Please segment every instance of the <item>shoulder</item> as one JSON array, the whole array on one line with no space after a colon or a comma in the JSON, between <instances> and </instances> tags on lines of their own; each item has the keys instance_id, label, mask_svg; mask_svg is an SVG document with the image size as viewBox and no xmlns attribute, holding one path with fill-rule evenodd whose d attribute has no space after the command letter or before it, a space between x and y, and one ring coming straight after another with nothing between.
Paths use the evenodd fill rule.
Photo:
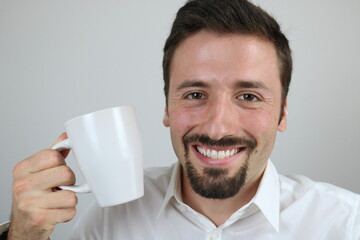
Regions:
<instances>
[{"instance_id":1,"label":"shoulder","mask_svg":"<svg viewBox=\"0 0 360 240\"><path fill-rule=\"evenodd\" d=\"M80 219L75 228L74 235L74 239L102 239L107 234L126 234L129 232L136 232L137 230L132 228L138 228L138 224L141 224L144 229L147 226L152 226L153 221L160 210L167 189L176 164L171 165L173 166L165 167L158 167L148 168L144 170L144 196L138 199L115 206L104 208L100 208L96 202L93 203ZM132 224L136 222L137 224Z\"/></svg>"},{"instance_id":2,"label":"shoulder","mask_svg":"<svg viewBox=\"0 0 360 240\"><path fill-rule=\"evenodd\" d=\"M306 222L307 224L316 226L319 228L324 227L324 229L343 229L338 232L345 232L350 236L360 236L360 195L358 194L331 184L313 181L307 177L299 175L285 176L280 175L281 212L285 215L296 216L297 221ZM349 238L353 240L358 238Z\"/></svg>"},{"instance_id":3,"label":"shoulder","mask_svg":"<svg viewBox=\"0 0 360 240\"><path fill-rule=\"evenodd\" d=\"M327 183L314 181L307 177L300 175L288 175L286 176L280 175L280 185L282 193L287 193L292 195L294 199L298 199L303 197L307 195L311 195L319 198L319 200L324 198L328 200L332 199L335 201L347 202L350 204L359 204L360 200L360 195L343 188Z\"/></svg>"},{"instance_id":4,"label":"shoulder","mask_svg":"<svg viewBox=\"0 0 360 240\"><path fill-rule=\"evenodd\" d=\"M156 167L146 168L144 171L144 181L145 193L149 194L154 191L160 191L163 196L167 190L176 165L177 164L172 164L171 166L161 167Z\"/></svg>"},{"instance_id":5,"label":"shoulder","mask_svg":"<svg viewBox=\"0 0 360 240\"><path fill-rule=\"evenodd\" d=\"M146 168L144 171L144 175L145 181L159 182L166 181L168 182L170 180L175 164L172 164L172 165L164 167L154 167Z\"/></svg>"}]
</instances>

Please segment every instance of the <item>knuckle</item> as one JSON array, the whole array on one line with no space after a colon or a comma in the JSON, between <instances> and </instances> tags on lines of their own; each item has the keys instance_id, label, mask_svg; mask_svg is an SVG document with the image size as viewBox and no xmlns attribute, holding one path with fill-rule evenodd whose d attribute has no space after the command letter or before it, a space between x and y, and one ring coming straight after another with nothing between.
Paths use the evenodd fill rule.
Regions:
<instances>
[{"instance_id":1,"label":"knuckle","mask_svg":"<svg viewBox=\"0 0 360 240\"><path fill-rule=\"evenodd\" d=\"M48 160L55 166L63 165L64 163L62 155L57 151L55 150L47 150L49 151L48 155L49 154Z\"/></svg>"},{"instance_id":2,"label":"knuckle","mask_svg":"<svg viewBox=\"0 0 360 240\"><path fill-rule=\"evenodd\" d=\"M73 208L72 209L70 214L72 215L70 215L72 220L76 215L76 213L77 211L75 207Z\"/></svg>"},{"instance_id":3,"label":"knuckle","mask_svg":"<svg viewBox=\"0 0 360 240\"><path fill-rule=\"evenodd\" d=\"M76 208L74 207L70 208L69 208L61 210L62 211L60 215L59 214L56 222L57 224L62 223L68 222L72 220L76 215Z\"/></svg>"},{"instance_id":4,"label":"knuckle","mask_svg":"<svg viewBox=\"0 0 360 240\"><path fill-rule=\"evenodd\" d=\"M20 200L19 200L17 204L17 208L21 211L23 212L27 212L31 210L33 205L34 205L34 199L30 198L24 198Z\"/></svg>"},{"instance_id":5,"label":"knuckle","mask_svg":"<svg viewBox=\"0 0 360 240\"><path fill-rule=\"evenodd\" d=\"M69 206L76 206L78 202L78 199L75 193L71 191L64 191L66 195L66 201L68 202Z\"/></svg>"},{"instance_id":6,"label":"knuckle","mask_svg":"<svg viewBox=\"0 0 360 240\"><path fill-rule=\"evenodd\" d=\"M70 208L68 214L68 220L66 221L69 221L73 219L76 215L76 208L74 207L72 208Z\"/></svg>"},{"instance_id":7,"label":"knuckle","mask_svg":"<svg viewBox=\"0 0 360 240\"><path fill-rule=\"evenodd\" d=\"M74 176L74 174L70 167L69 167L65 165L64 165L60 167L61 171L60 169L60 174L63 179L72 179Z\"/></svg>"},{"instance_id":8,"label":"knuckle","mask_svg":"<svg viewBox=\"0 0 360 240\"><path fill-rule=\"evenodd\" d=\"M78 202L78 200L77 196L73 193L69 201L70 201L72 206L76 206Z\"/></svg>"},{"instance_id":9,"label":"knuckle","mask_svg":"<svg viewBox=\"0 0 360 240\"><path fill-rule=\"evenodd\" d=\"M13 176L16 176L19 171L20 171L21 167L21 162L20 162L16 164L13 169Z\"/></svg>"},{"instance_id":10,"label":"knuckle","mask_svg":"<svg viewBox=\"0 0 360 240\"><path fill-rule=\"evenodd\" d=\"M13 192L15 196L18 196L26 192L30 189L31 189L32 185L32 180L29 178L23 178L15 181L13 185Z\"/></svg>"},{"instance_id":11,"label":"knuckle","mask_svg":"<svg viewBox=\"0 0 360 240\"><path fill-rule=\"evenodd\" d=\"M13 171L13 176L15 177L19 175L19 173L20 173L23 171L21 170L25 168L23 167L24 165L25 160L24 160L20 162L19 162L14 166Z\"/></svg>"}]
</instances>

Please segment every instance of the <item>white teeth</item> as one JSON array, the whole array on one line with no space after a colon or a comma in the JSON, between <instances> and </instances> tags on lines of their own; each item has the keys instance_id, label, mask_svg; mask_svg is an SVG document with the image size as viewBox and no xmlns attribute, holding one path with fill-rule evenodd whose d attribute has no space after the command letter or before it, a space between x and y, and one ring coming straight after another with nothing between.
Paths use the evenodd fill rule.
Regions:
<instances>
[{"instance_id":1,"label":"white teeth","mask_svg":"<svg viewBox=\"0 0 360 240\"><path fill-rule=\"evenodd\" d=\"M220 159L225 158L225 151L219 151L218 154L217 158Z\"/></svg>"},{"instance_id":2,"label":"white teeth","mask_svg":"<svg viewBox=\"0 0 360 240\"><path fill-rule=\"evenodd\" d=\"M203 149L198 146L197 147L197 151L203 155L210 158L215 159L221 159L229 157L234 155L239 151L236 149L229 150L223 151L219 151L207 149L208 150Z\"/></svg>"},{"instance_id":3,"label":"white teeth","mask_svg":"<svg viewBox=\"0 0 360 240\"><path fill-rule=\"evenodd\" d=\"M197 146L197 151L204 155L204 150L200 148Z\"/></svg>"},{"instance_id":4,"label":"white teeth","mask_svg":"<svg viewBox=\"0 0 360 240\"><path fill-rule=\"evenodd\" d=\"M219 158L216 156L218 156L218 152L214 150L211 150L211 156L210 157L214 159L215 159Z\"/></svg>"},{"instance_id":5,"label":"white teeth","mask_svg":"<svg viewBox=\"0 0 360 240\"><path fill-rule=\"evenodd\" d=\"M227 150L225 153L225 157L229 157L230 155L230 150Z\"/></svg>"},{"instance_id":6,"label":"white teeth","mask_svg":"<svg viewBox=\"0 0 360 240\"><path fill-rule=\"evenodd\" d=\"M205 156L210 157L211 157L211 151L208 149L205 155Z\"/></svg>"}]
</instances>

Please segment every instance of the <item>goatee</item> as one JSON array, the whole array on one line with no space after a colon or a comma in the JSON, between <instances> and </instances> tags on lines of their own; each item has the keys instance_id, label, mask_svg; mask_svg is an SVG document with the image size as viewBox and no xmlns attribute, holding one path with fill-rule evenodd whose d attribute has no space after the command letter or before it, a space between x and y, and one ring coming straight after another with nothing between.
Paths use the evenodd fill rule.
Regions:
<instances>
[{"instance_id":1,"label":"goatee","mask_svg":"<svg viewBox=\"0 0 360 240\"><path fill-rule=\"evenodd\" d=\"M249 158L251 153L255 148L257 144L255 139L249 138L229 137L225 137L218 140L214 140L205 135L187 135L183 138L183 142L185 150L185 163L184 168L193 190L198 194L206 198L215 199L226 199L234 196L239 192L246 182L248 165L249 165ZM247 155L244 163L233 176L228 176L229 169L222 167L207 167L203 168L202 173L199 173L192 163L191 159L189 157L189 151L188 147L192 142L197 142L208 146L227 147L243 145L247 146Z\"/></svg>"}]
</instances>

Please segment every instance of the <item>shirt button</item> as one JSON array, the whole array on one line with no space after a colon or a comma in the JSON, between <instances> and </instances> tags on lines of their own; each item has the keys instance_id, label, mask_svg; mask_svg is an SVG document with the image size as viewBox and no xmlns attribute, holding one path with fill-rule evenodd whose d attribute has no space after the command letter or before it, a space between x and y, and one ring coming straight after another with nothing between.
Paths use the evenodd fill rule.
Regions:
<instances>
[{"instance_id":1,"label":"shirt button","mask_svg":"<svg viewBox=\"0 0 360 240\"><path fill-rule=\"evenodd\" d=\"M211 236L211 238L212 240L216 240L218 238L218 234L217 233L213 233Z\"/></svg>"}]
</instances>

